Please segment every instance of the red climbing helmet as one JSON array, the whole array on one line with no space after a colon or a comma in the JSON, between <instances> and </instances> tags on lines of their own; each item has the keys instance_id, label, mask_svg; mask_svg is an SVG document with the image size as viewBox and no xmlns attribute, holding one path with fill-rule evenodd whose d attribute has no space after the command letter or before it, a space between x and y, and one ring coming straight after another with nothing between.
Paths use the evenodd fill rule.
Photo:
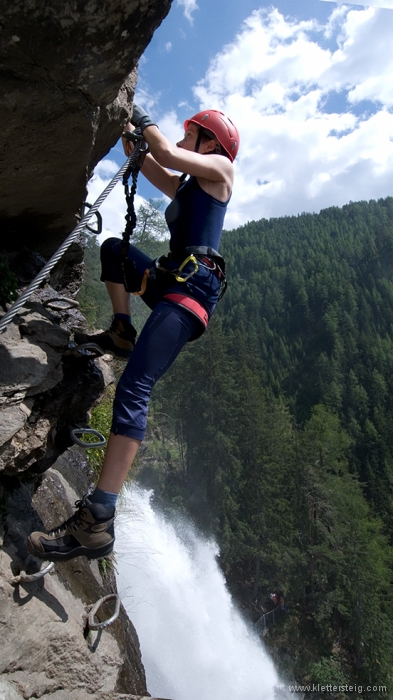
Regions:
<instances>
[{"instance_id":1,"label":"red climbing helmet","mask_svg":"<svg viewBox=\"0 0 393 700\"><path fill-rule=\"evenodd\" d=\"M224 114L217 110L206 110L198 113L184 122L184 128L186 131L190 122L191 122L212 132L222 147L226 152L232 162L235 158L238 152L240 139L238 130L231 120Z\"/></svg>"}]
</instances>

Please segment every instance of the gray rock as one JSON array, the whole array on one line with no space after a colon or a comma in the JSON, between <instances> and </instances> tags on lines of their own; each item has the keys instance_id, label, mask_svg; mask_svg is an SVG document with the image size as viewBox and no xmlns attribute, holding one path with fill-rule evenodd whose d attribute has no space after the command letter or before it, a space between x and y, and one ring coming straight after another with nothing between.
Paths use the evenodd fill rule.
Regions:
<instances>
[{"instance_id":1,"label":"gray rock","mask_svg":"<svg viewBox=\"0 0 393 700\"><path fill-rule=\"evenodd\" d=\"M17 344L11 344L7 342L8 338L4 337L0 350L0 389L2 393L8 395L15 391L29 391L36 394L36 390L43 385L50 374L54 371L54 376L52 382L49 381L45 386L49 389L51 384L53 386L61 380L61 372L56 376L55 370L58 368L61 356L54 357L53 352L46 352L44 348L30 343L21 339ZM51 366L51 360L55 360L54 366Z\"/></svg>"},{"instance_id":2,"label":"gray rock","mask_svg":"<svg viewBox=\"0 0 393 700\"><path fill-rule=\"evenodd\" d=\"M23 698L16 690L14 684L0 678L0 700L23 700Z\"/></svg>"},{"instance_id":3,"label":"gray rock","mask_svg":"<svg viewBox=\"0 0 393 700\"><path fill-rule=\"evenodd\" d=\"M84 558L56 566L56 573L29 584L11 585L15 567L37 568L37 561L28 558L25 539L29 532L70 516L73 501L80 497L85 465L80 465L74 485L66 481L67 467L65 455L61 473L55 469L41 476L70 445L70 423L87 423L89 411L102 394L104 383L112 381L104 362L62 356L70 330L84 323L78 308L48 310L42 305L54 291L75 299L83 269L81 241L72 245L51 273L49 294L38 289L30 308L21 311L0 337L0 444L0 494L4 517L0 555L0 627L3 633L0 648L0 700L17 700L35 697L54 700L134 700L146 697L146 684L136 633L123 608L117 623L99 633L85 635L86 607L114 588L114 577L103 580L97 563L91 566ZM169 8L172 0L118 0L54 3L43 0L0 0L0 76L2 87L0 101L0 221L4 257L22 285L26 285L75 226L93 168L117 141L132 109L137 62ZM23 483L16 476L25 471Z\"/></svg>"},{"instance_id":4,"label":"gray rock","mask_svg":"<svg viewBox=\"0 0 393 700\"><path fill-rule=\"evenodd\" d=\"M105 387L114 381L113 370L104 358L97 359L95 363L87 358L69 358L64 356L70 333L53 321L56 317L36 301L18 314L15 322L8 325L0 340L0 470L7 474L13 474L28 470L33 466L40 473L52 463L71 443L70 432L71 426L88 426L90 408L100 397Z\"/></svg>"},{"instance_id":5,"label":"gray rock","mask_svg":"<svg viewBox=\"0 0 393 700\"><path fill-rule=\"evenodd\" d=\"M0 50L0 72L2 88L0 104L0 219L3 235L11 234L15 245L39 241L41 255L52 254L76 224L75 216L85 198L86 183L94 167L118 140L131 109L136 80L136 65L156 29L169 10L172 0L107 0L104 4L94 0L87 2L48 3L44 0L16 0L11 4L6 0L0 0L0 23L2 28Z\"/></svg>"},{"instance_id":6,"label":"gray rock","mask_svg":"<svg viewBox=\"0 0 393 700\"><path fill-rule=\"evenodd\" d=\"M47 441L52 425L49 419L41 417L32 426L25 423L22 428L15 432L11 439L3 443L0 447L0 471L10 475L19 473L27 470L40 457L48 451L48 445Z\"/></svg>"},{"instance_id":7,"label":"gray rock","mask_svg":"<svg viewBox=\"0 0 393 700\"><path fill-rule=\"evenodd\" d=\"M114 383L116 379L112 365L113 358L109 355L104 355L106 356L100 357L95 359L95 363L102 373L103 378L105 386L107 386Z\"/></svg>"},{"instance_id":8,"label":"gray rock","mask_svg":"<svg viewBox=\"0 0 393 700\"><path fill-rule=\"evenodd\" d=\"M25 392L30 395L48 391L62 380L63 374L61 363L63 351L67 344L69 335L67 331L52 322L42 313L37 312L33 313L26 311L21 315L22 321L16 331L16 323L10 324L0 338L0 390L3 395L11 395L16 392Z\"/></svg>"},{"instance_id":9,"label":"gray rock","mask_svg":"<svg viewBox=\"0 0 393 700\"><path fill-rule=\"evenodd\" d=\"M5 524L4 544L0 552L0 626L5 632L0 650L0 675L24 698L39 697L57 699L74 697L87 698L116 697L116 693L127 692L143 695L146 691L145 678L135 634L126 641L126 629L133 627L122 608L120 619L104 630L86 633L86 620L88 608L103 596L114 590L114 577L109 577L105 582L97 562L90 563L83 557L55 566L55 571L34 582L12 585L13 576L22 569L30 574L42 565L28 555L25 544L26 537L32 529L45 529L60 523L74 511L71 504L82 495L54 468L47 471L41 486L32 497L32 488L21 486L8 497ZM102 610L103 619L108 618L108 611ZM74 449L73 462L77 458Z\"/></svg>"},{"instance_id":10,"label":"gray rock","mask_svg":"<svg viewBox=\"0 0 393 700\"><path fill-rule=\"evenodd\" d=\"M32 410L24 403L17 404L19 405L4 406L0 407L0 445L2 445L13 437L24 425Z\"/></svg>"},{"instance_id":11,"label":"gray rock","mask_svg":"<svg viewBox=\"0 0 393 700\"><path fill-rule=\"evenodd\" d=\"M22 322L18 327L23 338L33 338L33 342L37 344L43 343L53 348L60 348L62 351L68 343L69 335L63 328L44 317L42 313L34 312L25 314Z\"/></svg>"}]
</instances>

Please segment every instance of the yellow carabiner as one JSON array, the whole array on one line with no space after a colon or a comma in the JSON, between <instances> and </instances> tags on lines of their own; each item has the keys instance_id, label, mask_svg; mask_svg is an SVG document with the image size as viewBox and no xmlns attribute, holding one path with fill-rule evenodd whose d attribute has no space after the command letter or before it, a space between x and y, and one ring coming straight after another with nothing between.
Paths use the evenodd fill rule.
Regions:
<instances>
[{"instance_id":1,"label":"yellow carabiner","mask_svg":"<svg viewBox=\"0 0 393 700\"><path fill-rule=\"evenodd\" d=\"M177 282L185 282L198 271L199 268L197 260L194 255L190 255L185 259L179 267L178 270L173 272L173 273ZM176 273L180 273L189 262L193 262L194 268L187 276L183 277Z\"/></svg>"}]
</instances>

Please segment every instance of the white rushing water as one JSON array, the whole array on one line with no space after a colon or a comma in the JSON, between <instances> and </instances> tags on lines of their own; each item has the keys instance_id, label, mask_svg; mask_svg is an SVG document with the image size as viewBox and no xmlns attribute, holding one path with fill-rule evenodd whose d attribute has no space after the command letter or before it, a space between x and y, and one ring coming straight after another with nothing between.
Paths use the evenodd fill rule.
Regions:
<instances>
[{"instance_id":1,"label":"white rushing water","mask_svg":"<svg viewBox=\"0 0 393 700\"><path fill-rule=\"evenodd\" d=\"M276 690L279 683L276 672L259 639L247 625L235 607L216 561L218 546L202 538L188 522L180 518L175 527L150 506L150 492L134 486L126 494L119 508L116 524L116 554L119 593L139 636L149 693L158 697L176 700L271 700L282 695Z\"/></svg>"}]
</instances>

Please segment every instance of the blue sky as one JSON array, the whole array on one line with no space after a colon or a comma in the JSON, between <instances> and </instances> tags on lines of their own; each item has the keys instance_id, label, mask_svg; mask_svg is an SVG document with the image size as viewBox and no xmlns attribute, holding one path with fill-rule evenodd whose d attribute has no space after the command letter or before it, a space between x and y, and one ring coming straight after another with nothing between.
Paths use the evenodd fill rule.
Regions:
<instances>
[{"instance_id":1,"label":"blue sky","mask_svg":"<svg viewBox=\"0 0 393 700\"><path fill-rule=\"evenodd\" d=\"M393 0L370 0L366 3L346 4L332 0L274 0L270 3L245 0L174 0L170 12L156 32L140 62L136 101L146 108L168 138L176 142L181 136L184 119L203 108L218 108L227 113L238 126L241 138L234 189L225 224L229 230L250 220L318 211L329 206L365 199L378 199L392 194L393 158ZM97 167L89 188L89 199L94 200L125 159L119 143ZM119 234L124 224L123 188L119 185L102 209L106 234ZM141 176L137 196L144 198L160 196Z\"/></svg>"}]
</instances>

